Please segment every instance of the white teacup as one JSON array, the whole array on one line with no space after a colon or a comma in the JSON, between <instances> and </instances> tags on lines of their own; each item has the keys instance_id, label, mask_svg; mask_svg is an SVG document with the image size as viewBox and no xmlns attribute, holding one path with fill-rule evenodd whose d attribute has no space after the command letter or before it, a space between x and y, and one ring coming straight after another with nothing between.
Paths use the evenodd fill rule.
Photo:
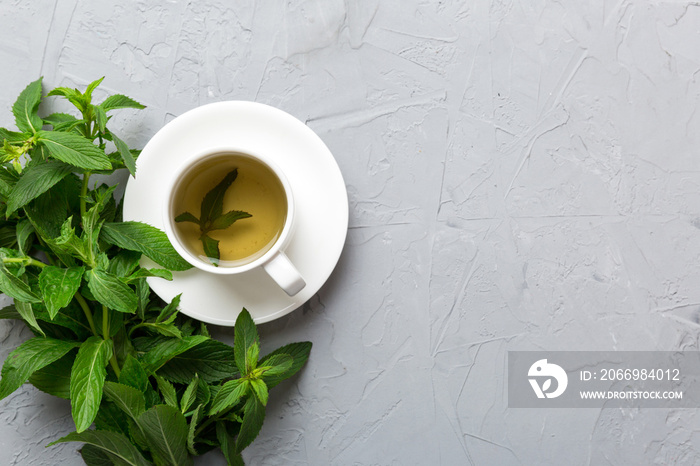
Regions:
<instances>
[{"instance_id":1,"label":"white teacup","mask_svg":"<svg viewBox=\"0 0 700 466\"><path fill-rule=\"evenodd\" d=\"M238 274L260 267L290 296L297 294L307 284L284 252L293 231L295 212L295 206L291 187L285 175L266 155L235 147L219 147L196 154L177 169L168 184L163 209L164 230L173 246L182 257L198 269L215 274ZM229 227L210 231L206 236L219 240L217 247L222 246L221 261L212 261L206 257L201 237L195 238L206 228L193 221L201 219L200 207L205 195L236 167L239 174L222 197L223 213L233 210L247 211L253 206L252 217L237 220ZM195 218L189 221L175 218L184 214L185 209Z\"/></svg>"}]
</instances>

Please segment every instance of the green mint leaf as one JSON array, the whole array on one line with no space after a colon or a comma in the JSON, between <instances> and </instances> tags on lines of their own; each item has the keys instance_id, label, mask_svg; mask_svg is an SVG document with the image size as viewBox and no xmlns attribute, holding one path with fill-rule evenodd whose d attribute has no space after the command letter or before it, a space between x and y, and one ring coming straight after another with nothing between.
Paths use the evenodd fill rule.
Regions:
<instances>
[{"instance_id":1,"label":"green mint leaf","mask_svg":"<svg viewBox=\"0 0 700 466\"><path fill-rule=\"evenodd\" d=\"M8 216L42 194L55 185L74 170L73 166L57 161L49 161L49 162L34 164L28 167L22 174L10 193L7 202L7 216Z\"/></svg>"},{"instance_id":2,"label":"green mint leaf","mask_svg":"<svg viewBox=\"0 0 700 466\"><path fill-rule=\"evenodd\" d=\"M140 325L146 329L164 336L178 338L182 338L182 333L179 328L175 325L171 323L144 323Z\"/></svg>"},{"instance_id":3,"label":"green mint leaf","mask_svg":"<svg viewBox=\"0 0 700 466\"><path fill-rule=\"evenodd\" d=\"M16 161L17 155L9 144L5 143L0 147L0 163L12 162L14 164L18 163Z\"/></svg>"},{"instance_id":4,"label":"green mint leaf","mask_svg":"<svg viewBox=\"0 0 700 466\"><path fill-rule=\"evenodd\" d=\"M58 131L63 130L66 126L71 125L77 122L82 122L82 120L78 120L75 116L65 113L54 113L43 118L43 123L53 126L53 131Z\"/></svg>"},{"instance_id":5,"label":"green mint leaf","mask_svg":"<svg viewBox=\"0 0 700 466\"><path fill-rule=\"evenodd\" d=\"M248 369L251 364L246 358L249 348L254 345L259 345L259 336L253 320L249 312L244 308L238 316L234 326L234 352L235 362L241 374L248 375Z\"/></svg>"},{"instance_id":6,"label":"green mint leaf","mask_svg":"<svg viewBox=\"0 0 700 466\"><path fill-rule=\"evenodd\" d=\"M206 234L202 234L200 237L205 255L209 258L213 265L217 266L220 258L219 241L214 239L210 237Z\"/></svg>"},{"instance_id":7,"label":"green mint leaf","mask_svg":"<svg viewBox=\"0 0 700 466\"><path fill-rule=\"evenodd\" d=\"M104 223L101 232L101 238L108 243L115 245L121 248L140 252L167 269L174 271L183 271L192 267L189 263L182 259L172 246L165 233L153 226L141 222L130 221L117 223Z\"/></svg>"},{"instance_id":8,"label":"green mint leaf","mask_svg":"<svg viewBox=\"0 0 700 466\"><path fill-rule=\"evenodd\" d=\"M97 88L104 79L104 77L102 77L90 83L87 87L83 95L86 100L87 103L90 103L92 100L92 95L93 91Z\"/></svg>"},{"instance_id":9,"label":"green mint leaf","mask_svg":"<svg viewBox=\"0 0 700 466\"><path fill-rule=\"evenodd\" d=\"M246 212L240 211L231 211L218 217L211 222L209 229L210 231L212 230L225 229L232 225L236 220L252 217L252 215Z\"/></svg>"},{"instance_id":10,"label":"green mint leaf","mask_svg":"<svg viewBox=\"0 0 700 466\"><path fill-rule=\"evenodd\" d=\"M194 223L199 225L200 224L199 219L189 212L185 212L175 217L175 222L189 222Z\"/></svg>"},{"instance_id":11,"label":"green mint leaf","mask_svg":"<svg viewBox=\"0 0 700 466\"><path fill-rule=\"evenodd\" d=\"M65 87L57 87L49 92L46 97L53 96L61 96L65 98L71 102L81 113L85 113L88 107L89 102L79 90Z\"/></svg>"},{"instance_id":12,"label":"green mint leaf","mask_svg":"<svg viewBox=\"0 0 700 466\"><path fill-rule=\"evenodd\" d=\"M268 388L272 388L281 382L297 373L304 365L307 361L312 347L312 342L297 342L281 347L262 358L258 365L262 367L271 365L275 365L276 357L280 355L287 355L293 358L292 367L281 373L277 373L270 371L264 373L263 378L268 386Z\"/></svg>"},{"instance_id":13,"label":"green mint leaf","mask_svg":"<svg viewBox=\"0 0 700 466\"><path fill-rule=\"evenodd\" d=\"M14 275L2 264L0 267L0 291L16 300L31 303L37 303L41 302L41 298L23 281Z\"/></svg>"},{"instance_id":14,"label":"green mint leaf","mask_svg":"<svg viewBox=\"0 0 700 466\"><path fill-rule=\"evenodd\" d=\"M235 169L230 172L211 190L205 195L201 205L200 220L202 225L204 225L222 215L223 208L223 199L226 192L230 186L235 180L239 171Z\"/></svg>"},{"instance_id":15,"label":"green mint leaf","mask_svg":"<svg viewBox=\"0 0 700 466\"><path fill-rule=\"evenodd\" d=\"M181 298L181 294L178 294L173 298L169 304L163 307L159 315L156 319L156 323L160 323L163 322L168 323L172 323L177 314Z\"/></svg>"},{"instance_id":16,"label":"green mint leaf","mask_svg":"<svg viewBox=\"0 0 700 466\"><path fill-rule=\"evenodd\" d=\"M162 395L163 399L167 405L175 408L179 409L179 405L176 391L174 387L170 382L163 378L158 376L155 376L158 386L158 388Z\"/></svg>"},{"instance_id":17,"label":"green mint leaf","mask_svg":"<svg viewBox=\"0 0 700 466\"><path fill-rule=\"evenodd\" d=\"M16 229L16 239L19 251L25 256L29 254L31 245L31 236L35 233L35 229L31 222L25 218L17 222Z\"/></svg>"},{"instance_id":18,"label":"green mint leaf","mask_svg":"<svg viewBox=\"0 0 700 466\"><path fill-rule=\"evenodd\" d=\"M240 453L236 451L235 447L236 445L235 438L236 432L231 432L232 429L230 429L231 423L223 421L218 421L216 424L216 436L228 465L233 466L244 466L244 463Z\"/></svg>"},{"instance_id":19,"label":"green mint leaf","mask_svg":"<svg viewBox=\"0 0 700 466\"><path fill-rule=\"evenodd\" d=\"M139 268L132 274L125 278L126 282L130 283L141 278L152 277L157 277L162 278L166 280L171 281L173 278L172 272L166 269L162 269L152 268L154 269Z\"/></svg>"},{"instance_id":20,"label":"green mint leaf","mask_svg":"<svg viewBox=\"0 0 700 466\"><path fill-rule=\"evenodd\" d=\"M0 247L9 248L16 248L17 246L16 227L13 226L12 221L4 221L0 220Z\"/></svg>"},{"instance_id":21,"label":"green mint leaf","mask_svg":"<svg viewBox=\"0 0 700 466\"><path fill-rule=\"evenodd\" d=\"M10 319L21 320L21 316L17 312L15 308L14 304L11 304L0 309L0 319Z\"/></svg>"},{"instance_id":22,"label":"green mint leaf","mask_svg":"<svg viewBox=\"0 0 700 466\"><path fill-rule=\"evenodd\" d=\"M35 133L41 129L43 124L42 120L38 115L38 107L41 100L42 90L42 78L39 79L29 84L20 94L12 109L17 127L23 132L28 133Z\"/></svg>"},{"instance_id":23,"label":"green mint leaf","mask_svg":"<svg viewBox=\"0 0 700 466\"><path fill-rule=\"evenodd\" d=\"M266 406L268 399L268 388L263 380L257 379L250 380L252 390L262 405Z\"/></svg>"},{"instance_id":24,"label":"green mint leaf","mask_svg":"<svg viewBox=\"0 0 700 466\"><path fill-rule=\"evenodd\" d=\"M109 118L104 110L100 107L91 105L90 107L92 111L95 118L95 121L99 130L102 134L106 133L106 125Z\"/></svg>"},{"instance_id":25,"label":"green mint leaf","mask_svg":"<svg viewBox=\"0 0 700 466\"><path fill-rule=\"evenodd\" d=\"M215 415L232 407L238 404L246 394L249 388L249 383L247 379L234 379L223 384L214 397L209 412L209 416Z\"/></svg>"},{"instance_id":26,"label":"green mint leaf","mask_svg":"<svg viewBox=\"0 0 700 466\"><path fill-rule=\"evenodd\" d=\"M83 233L81 237L86 248L90 253L92 260L87 263L93 267L105 270L109 267L109 259L106 253L100 252L99 236L99 232L103 223L102 221L97 222L98 214L94 212L95 208L94 207L87 212L87 215L83 219Z\"/></svg>"},{"instance_id":27,"label":"green mint leaf","mask_svg":"<svg viewBox=\"0 0 700 466\"><path fill-rule=\"evenodd\" d=\"M30 139L32 135L28 133L18 132L8 130L4 128L0 128L0 146L2 146L6 140L9 143L23 143L29 139Z\"/></svg>"},{"instance_id":28,"label":"green mint leaf","mask_svg":"<svg viewBox=\"0 0 700 466\"><path fill-rule=\"evenodd\" d=\"M162 340L156 340L154 344L150 345L147 351L141 360L145 370L152 373L156 371L167 362L177 356L209 339L202 336L195 335L181 338L183 339L171 338L166 338Z\"/></svg>"},{"instance_id":29,"label":"green mint leaf","mask_svg":"<svg viewBox=\"0 0 700 466\"><path fill-rule=\"evenodd\" d=\"M99 106L106 111L117 109L125 108L144 109L145 106L130 98L124 95L116 94L106 98Z\"/></svg>"},{"instance_id":30,"label":"green mint leaf","mask_svg":"<svg viewBox=\"0 0 700 466\"><path fill-rule=\"evenodd\" d=\"M45 238L46 245L47 243L55 253L75 256L79 257L84 262L89 263L91 256L90 250L87 244L75 234L75 230L72 226L72 217L68 217L64 222L60 229L60 236L53 239ZM34 216L30 216L30 219L34 220ZM33 222L36 226L38 224Z\"/></svg>"},{"instance_id":31,"label":"green mint leaf","mask_svg":"<svg viewBox=\"0 0 700 466\"><path fill-rule=\"evenodd\" d=\"M105 397L136 422L141 414L145 412L145 400L143 392L130 386L109 381L106 381L103 388Z\"/></svg>"},{"instance_id":32,"label":"green mint leaf","mask_svg":"<svg viewBox=\"0 0 700 466\"><path fill-rule=\"evenodd\" d=\"M242 422L239 434L236 440L236 451L240 452L245 448L252 443L259 433L263 424L265 416L265 407L259 400L257 397L249 397L244 407L243 422Z\"/></svg>"},{"instance_id":33,"label":"green mint leaf","mask_svg":"<svg viewBox=\"0 0 700 466\"><path fill-rule=\"evenodd\" d=\"M83 125L88 123L88 121L83 119L77 119L74 121L58 124L54 126L53 131L73 133L80 134L76 129L79 125L83 124ZM46 146L40 145L35 147L37 148L42 149ZM47 156L50 155L47 148L45 152Z\"/></svg>"},{"instance_id":34,"label":"green mint leaf","mask_svg":"<svg viewBox=\"0 0 700 466\"><path fill-rule=\"evenodd\" d=\"M233 348L217 340L207 340L194 347L178 355L174 356L159 369L158 374L172 382L184 384L189 383L197 377L208 383L213 383L236 375L237 369L234 363L234 355Z\"/></svg>"},{"instance_id":35,"label":"green mint leaf","mask_svg":"<svg viewBox=\"0 0 700 466\"><path fill-rule=\"evenodd\" d=\"M113 133L110 133L113 141L120 155L125 167L129 170L130 174L134 177L136 176L136 161L133 155L129 149L126 143L124 142Z\"/></svg>"},{"instance_id":36,"label":"green mint leaf","mask_svg":"<svg viewBox=\"0 0 700 466\"><path fill-rule=\"evenodd\" d=\"M79 343L48 338L35 337L23 343L8 355L2 368L0 383L0 399L7 397L23 384L36 371L43 368L65 356L72 348L78 347Z\"/></svg>"},{"instance_id":37,"label":"green mint leaf","mask_svg":"<svg viewBox=\"0 0 700 466\"><path fill-rule=\"evenodd\" d=\"M79 210L80 183L75 175L69 175L53 187L26 206L24 208L25 213L34 226L38 234L43 238L55 238L61 234L61 229L66 219Z\"/></svg>"},{"instance_id":38,"label":"green mint leaf","mask_svg":"<svg viewBox=\"0 0 700 466\"><path fill-rule=\"evenodd\" d=\"M32 307L31 303L15 300L15 307L17 311L21 316L26 323L37 333L43 336L47 336L46 335L38 323Z\"/></svg>"},{"instance_id":39,"label":"green mint leaf","mask_svg":"<svg viewBox=\"0 0 700 466\"><path fill-rule=\"evenodd\" d=\"M123 365L119 378L119 383L130 386L144 393L149 386L148 375L142 366L140 362L131 355L127 355L126 359Z\"/></svg>"},{"instance_id":40,"label":"green mint leaf","mask_svg":"<svg viewBox=\"0 0 700 466\"><path fill-rule=\"evenodd\" d=\"M193 412L190 421L188 430L187 443L187 448L190 454L197 456L199 454L195 448L195 434L200 418L203 414L203 406L201 403Z\"/></svg>"},{"instance_id":41,"label":"green mint leaf","mask_svg":"<svg viewBox=\"0 0 700 466\"><path fill-rule=\"evenodd\" d=\"M99 220L104 223L105 222L114 222L117 218L117 216L121 216L121 206L117 206L117 202L111 193L109 197L104 205L103 209L101 210ZM117 251L111 252L110 250L110 254L119 252ZM119 185L114 185L115 189Z\"/></svg>"},{"instance_id":42,"label":"green mint leaf","mask_svg":"<svg viewBox=\"0 0 700 466\"><path fill-rule=\"evenodd\" d=\"M70 389L71 407L72 416L75 423L77 432L83 432L91 425L97 415L102 397L102 393L106 375L106 367L112 355L112 342L94 336L87 339L80 347L71 371Z\"/></svg>"},{"instance_id":43,"label":"green mint leaf","mask_svg":"<svg viewBox=\"0 0 700 466\"><path fill-rule=\"evenodd\" d=\"M18 159L25 153L25 148L22 146L16 146L11 144L5 140L0 148L0 162L2 163L11 162L13 167L17 172L21 171L21 165Z\"/></svg>"},{"instance_id":44,"label":"green mint leaf","mask_svg":"<svg viewBox=\"0 0 700 466\"><path fill-rule=\"evenodd\" d=\"M135 251L121 250L114 255L111 259L107 271L121 278L131 275L139 266L139 261L141 257L141 253Z\"/></svg>"},{"instance_id":45,"label":"green mint leaf","mask_svg":"<svg viewBox=\"0 0 700 466\"><path fill-rule=\"evenodd\" d=\"M90 210L94 210L94 218L90 219L93 225L97 223L98 220L102 220L104 215L110 216L113 214L107 211L111 209L116 209L113 193L117 187L116 185L109 186L102 184L96 188L86 200L87 203L94 203ZM87 214L91 214L89 210Z\"/></svg>"},{"instance_id":46,"label":"green mint leaf","mask_svg":"<svg viewBox=\"0 0 700 466\"><path fill-rule=\"evenodd\" d=\"M180 401L180 408L182 413L184 414L188 412L195 401L197 396L197 391L199 384L199 377L195 376L185 390Z\"/></svg>"},{"instance_id":47,"label":"green mint leaf","mask_svg":"<svg viewBox=\"0 0 700 466\"><path fill-rule=\"evenodd\" d=\"M95 255L96 255L95 260L96 268L106 271L109 266L109 258L107 254L103 252L97 250L98 246L96 242L94 246L96 250ZM97 228L101 227L101 223ZM82 235L85 236L85 233Z\"/></svg>"},{"instance_id":48,"label":"green mint leaf","mask_svg":"<svg viewBox=\"0 0 700 466\"><path fill-rule=\"evenodd\" d=\"M28 382L35 386L37 389L54 396L65 399L70 399L70 372L76 356L77 350L72 350L59 359L36 371L29 377Z\"/></svg>"},{"instance_id":49,"label":"green mint leaf","mask_svg":"<svg viewBox=\"0 0 700 466\"><path fill-rule=\"evenodd\" d=\"M88 288L97 301L108 308L121 312L128 313L135 313L138 305L138 299L134 291L117 277L103 270L97 269L91 269L86 274Z\"/></svg>"},{"instance_id":50,"label":"green mint leaf","mask_svg":"<svg viewBox=\"0 0 700 466\"><path fill-rule=\"evenodd\" d=\"M19 175L12 169L8 169L7 167L1 166L0 169L0 193L3 197L7 198L12 190L19 179Z\"/></svg>"},{"instance_id":51,"label":"green mint leaf","mask_svg":"<svg viewBox=\"0 0 700 466\"><path fill-rule=\"evenodd\" d=\"M74 442L82 442L100 449L117 465L142 466L147 466L152 465L143 456L127 437L121 433L103 430L91 430L80 433L74 432L48 445L51 446L59 443Z\"/></svg>"},{"instance_id":52,"label":"green mint leaf","mask_svg":"<svg viewBox=\"0 0 700 466\"><path fill-rule=\"evenodd\" d=\"M130 418L124 414L122 410L104 396L100 408L94 422L95 430L105 430L120 433L130 437L129 427L134 421L130 422Z\"/></svg>"},{"instance_id":53,"label":"green mint leaf","mask_svg":"<svg viewBox=\"0 0 700 466\"><path fill-rule=\"evenodd\" d=\"M260 349L259 344L255 343L248 347L245 358L246 362L246 374L251 374L257 367L258 360Z\"/></svg>"},{"instance_id":54,"label":"green mint leaf","mask_svg":"<svg viewBox=\"0 0 700 466\"><path fill-rule=\"evenodd\" d=\"M71 133L52 131L40 131L38 142L46 147L51 157L64 162L73 166L87 170L112 170L112 165L104 151L95 145L89 140L75 133Z\"/></svg>"},{"instance_id":55,"label":"green mint leaf","mask_svg":"<svg viewBox=\"0 0 700 466\"><path fill-rule=\"evenodd\" d=\"M284 374L291 369L294 360L290 355L284 354L276 354L266 360L264 364L261 362L258 368L262 373L262 379L266 381L270 379L274 381L277 376Z\"/></svg>"},{"instance_id":56,"label":"green mint leaf","mask_svg":"<svg viewBox=\"0 0 700 466\"><path fill-rule=\"evenodd\" d=\"M208 384L204 380L200 379L198 384L197 391L196 404L203 404L203 409L202 414L203 416L205 412L204 407L208 405L212 398L212 390ZM218 389L220 386L214 386Z\"/></svg>"},{"instance_id":57,"label":"green mint leaf","mask_svg":"<svg viewBox=\"0 0 700 466\"><path fill-rule=\"evenodd\" d=\"M79 452L86 466L115 466L115 464L110 458L106 452L99 448L89 444L84 444Z\"/></svg>"},{"instance_id":58,"label":"green mint leaf","mask_svg":"<svg viewBox=\"0 0 700 466\"><path fill-rule=\"evenodd\" d=\"M145 278L140 278L135 281L136 292L138 300L137 314L141 320L145 320L145 313L148 306L150 302L150 288Z\"/></svg>"},{"instance_id":59,"label":"green mint leaf","mask_svg":"<svg viewBox=\"0 0 700 466\"><path fill-rule=\"evenodd\" d=\"M57 315L59 310L67 306L71 301L80 288L82 278L84 271L84 267L78 267L64 268L48 266L43 268L39 276L39 287L48 312L52 320Z\"/></svg>"},{"instance_id":60,"label":"green mint leaf","mask_svg":"<svg viewBox=\"0 0 700 466\"><path fill-rule=\"evenodd\" d=\"M194 464L188 452L186 446L187 442L188 430L187 422L184 416L178 409L165 405L157 405L140 415L138 423L142 428L152 452L166 464L174 466L188 466Z\"/></svg>"}]
</instances>

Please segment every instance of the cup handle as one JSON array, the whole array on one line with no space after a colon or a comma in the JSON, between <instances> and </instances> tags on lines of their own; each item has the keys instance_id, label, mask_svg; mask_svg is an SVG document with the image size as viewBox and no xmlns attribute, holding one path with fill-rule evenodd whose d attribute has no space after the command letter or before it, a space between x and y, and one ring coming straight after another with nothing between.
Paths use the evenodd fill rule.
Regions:
<instances>
[{"instance_id":1,"label":"cup handle","mask_svg":"<svg viewBox=\"0 0 700 466\"><path fill-rule=\"evenodd\" d=\"M280 252L269 261L262 266L269 276L290 296L294 296L306 286L306 283L299 273L295 266L291 262L283 252Z\"/></svg>"}]
</instances>

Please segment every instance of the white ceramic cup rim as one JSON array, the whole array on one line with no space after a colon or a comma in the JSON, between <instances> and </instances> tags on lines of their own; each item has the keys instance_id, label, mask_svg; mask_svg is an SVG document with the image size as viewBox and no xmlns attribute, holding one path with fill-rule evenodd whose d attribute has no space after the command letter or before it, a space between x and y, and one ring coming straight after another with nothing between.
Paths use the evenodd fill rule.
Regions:
<instances>
[{"instance_id":1,"label":"white ceramic cup rim","mask_svg":"<svg viewBox=\"0 0 700 466\"><path fill-rule=\"evenodd\" d=\"M233 146L222 146L204 150L187 159L173 174L166 188L166 195L163 207L163 222L165 232L174 248L188 263L201 270L212 273L225 275L242 273L264 265L279 254L288 241L292 230L294 215L294 201L291 187L285 175L270 158L254 150ZM239 155L254 159L264 164L277 176L284 189L287 201L287 214L282 231L273 245L261 256L248 263L234 266L219 267L206 263L188 251L180 242L174 228L174 216L172 210L173 198L177 187L184 175L188 170L210 158L222 157L227 155Z\"/></svg>"}]
</instances>

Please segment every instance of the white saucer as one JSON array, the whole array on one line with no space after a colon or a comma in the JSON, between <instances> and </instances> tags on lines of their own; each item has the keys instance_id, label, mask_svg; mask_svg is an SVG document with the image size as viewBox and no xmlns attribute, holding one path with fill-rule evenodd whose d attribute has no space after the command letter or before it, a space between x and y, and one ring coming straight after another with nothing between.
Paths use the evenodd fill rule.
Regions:
<instances>
[{"instance_id":1,"label":"white saucer","mask_svg":"<svg viewBox=\"0 0 700 466\"><path fill-rule=\"evenodd\" d=\"M243 306L250 312L256 323L268 322L295 310L312 297L326 281L337 263L346 238L348 223L348 198L341 172L329 149L313 131L297 119L278 109L262 104L243 101L229 101L205 105L186 112L163 127L148 143L138 158L136 178L129 178L124 198L124 219L145 222L163 230L161 215L165 184L180 163L193 154L205 149L230 144L268 154L287 176L294 194L296 211L294 233L285 251L306 281L306 287L294 297L287 296L261 268L236 275L213 275L195 268L183 272L176 272L172 281L149 277L150 287L167 302L182 292L180 308L182 313L199 320L217 325L232 326ZM157 265L144 257L144 266L152 267Z\"/></svg>"}]
</instances>

